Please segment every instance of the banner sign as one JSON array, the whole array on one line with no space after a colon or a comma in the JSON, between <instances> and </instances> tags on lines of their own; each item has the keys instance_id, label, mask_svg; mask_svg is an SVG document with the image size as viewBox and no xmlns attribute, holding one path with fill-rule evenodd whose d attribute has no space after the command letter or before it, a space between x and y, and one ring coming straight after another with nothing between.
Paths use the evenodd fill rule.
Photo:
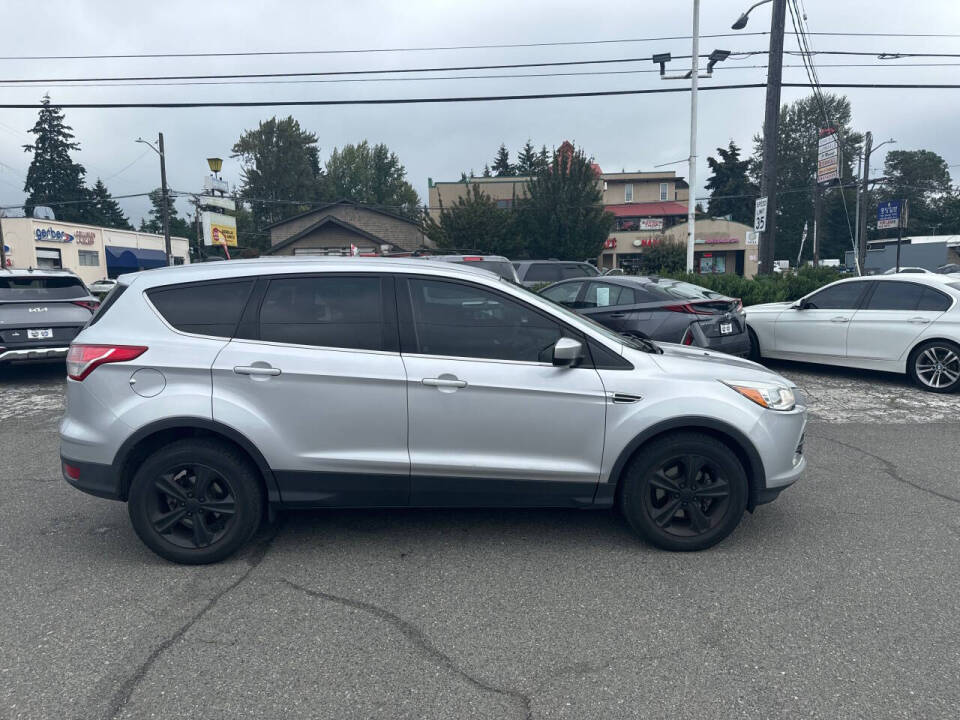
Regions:
<instances>
[{"instance_id":1,"label":"banner sign","mask_svg":"<svg viewBox=\"0 0 960 720\"><path fill-rule=\"evenodd\" d=\"M232 216L213 212L202 212L201 218L205 246L220 246L237 247L237 240L236 219Z\"/></svg>"},{"instance_id":2,"label":"banner sign","mask_svg":"<svg viewBox=\"0 0 960 720\"><path fill-rule=\"evenodd\" d=\"M840 156L839 141L835 129L827 128L819 131L817 183L824 184L840 178Z\"/></svg>"},{"instance_id":3,"label":"banner sign","mask_svg":"<svg viewBox=\"0 0 960 720\"><path fill-rule=\"evenodd\" d=\"M664 219L662 218L639 218L639 230L647 230L658 231L663 229L664 223Z\"/></svg>"}]
</instances>

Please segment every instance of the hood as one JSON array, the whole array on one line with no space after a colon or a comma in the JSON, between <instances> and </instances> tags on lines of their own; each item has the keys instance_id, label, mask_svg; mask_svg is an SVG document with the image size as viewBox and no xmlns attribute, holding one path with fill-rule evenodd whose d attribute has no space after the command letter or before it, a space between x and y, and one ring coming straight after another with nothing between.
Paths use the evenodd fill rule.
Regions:
<instances>
[{"instance_id":1,"label":"hood","mask_svg":"<svg viewBox=\"0 0 960 720\"><path fill-rule=\"evenodd\" d=\"M795 301L789 301L785 302L777 302L760 304L748 306L743 309L746 314L757 312L778 312L789 308L793 305Z\"/></svg>"},{"instance_id":2,"label":"hood","mask_svg":"<svg viewBox=\"0 0 960 720\"><path fill-rule=\"evenodd\" d=\"M700 379L707 375L719 380L731 380L771 382L781 383L788 387L794 387L795 383L768 369L762 365L743 358L701 348L669 343L658 342L664 353L653 355L628 349L629 352L639 352L651 358L666 373L676 376L688 375Z\"/></svg>"}]
</instances>

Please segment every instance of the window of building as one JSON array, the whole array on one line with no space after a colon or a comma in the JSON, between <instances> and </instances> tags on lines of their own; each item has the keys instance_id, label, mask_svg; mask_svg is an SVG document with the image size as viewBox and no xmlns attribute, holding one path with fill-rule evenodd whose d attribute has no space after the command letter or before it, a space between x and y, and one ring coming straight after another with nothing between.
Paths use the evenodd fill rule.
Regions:
<instances>
[{"instance_id":1,"label":"window of building","mask_svg":"<svg viewBox=\"0 0 960 720\"><path fill-rule=\"evenodd\" d=\"M82 250L78 250L78 258L80 266L93 267L99 267L99 251Z\"/></svg>"},{"instance_id":2,"label":"window of building","mask_svg":"<svg viewBox=\"0 0 960 720\"><path fill-rule=\"evenodd\" d=\"M409 283L413 314L414 333L418 352L431 355L536 362L551 362L553 345L561 336L560 325L521 303L478 287L452 282L411 279Z\"/></svg>"},{"instance_id":3,"label":"window of building","mask_svg":"<svg viewBox=\"0 0 960 720\"><path fill-rule=\"evenodd\" d=\"M253 280L233 281L161 287L147 292L149 299L168 323L175 328L184 332L220 337L232 337L253 284Z\"/></svg>"},{"instance_id":4,"label":"window of building","mask_svg":"<svg viewBox=\"0 0 960 720\"><path fill-rule=\"evenodd\" d=\"M668 201L668 183L660 183L659 188L660 201Z\"/></svg>"},{"instance_id":5,"label":"window of building","mask_svg":"<svg viewBox=\"0 0 960 720\"><path fill-rule=\"evenodd\" d=\"M496 207L499 209L510 209L512 206L512 199L497 199L496 202Z\"/></svg>"},{"instance_id":6,"label":"window of building","mask_svg":"<svg viewBox=\"0 0 960 720\"><path fill-rule=\"evenodd\" d=\"M384 349L384 335L383 306L380 277L311 277L276 279L271 281L264 298L260 313L260 340L313 346L374 350Z\"/></svg>"},{"instance_id":7,"label":"window of building","mask_svg":"<svg viewBox=\"0 0 960 720\"><path fill-rule=\"evenodd\" d=\"M59 249L55 248L40 248L36 248L37 264L38 268L53 269L62 269L61 253Z\"/></svg>"},{"instance_id":8,"label":"window of building","mask_svg":"<svg viewBox=\"0 0 960 720\"><path fill-rule=\"evenodd\" d=\"M633 202L634 197L633 188L633 184L624 184L624 202Z\"/></svg>"}]
</instances>

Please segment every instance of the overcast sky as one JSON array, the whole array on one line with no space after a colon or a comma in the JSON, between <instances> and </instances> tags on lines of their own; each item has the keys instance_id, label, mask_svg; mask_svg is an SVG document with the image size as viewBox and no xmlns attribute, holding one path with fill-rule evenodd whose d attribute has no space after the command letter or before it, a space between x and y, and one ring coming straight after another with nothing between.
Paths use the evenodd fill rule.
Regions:
<instances>
[{"instance_id":1,"label":"overcast sky","mask_svg":"<svg viewBox=\"0 0 960 720\"><path fill-rule=\"evenodd\" d=\"M101 176L115 195L145 192L159 185L158 157L134 140L164 131L170 187L188 191L201 189L208 155L224 157L223 178L239 183L239 163L228 156L238 136L264 118L291 114L318 136L322 159L336 146L359 141L384 142L398 154L422 200L426 197L427 179L456 180L463 170L480 172L503 141L514 153L528 138L552 148L567 138L586 149L605 171L645 170L689 155L689 94L679 94L434 105L268 108L67 110L67 119L83 148L75 157L86 167L90 184ZM2 56L124 53L356 49L597 40L690 35L693 0L606 2L486 0L329 1L129 2L48 0L5 4ZM374 69L642 57L659 52L689 55L690 40L529 48L257 57L96 60L0 60L2 79ZM384 82L251 84L132 87L65 87L52 81L22 88L0 83L0 103L36 102L48 91L55 103L128 101L291 100L513 94L678 86L649 72L619 75ZM859 90L844 91L852 101L854 127L874 132L875 143L892 136L903 149L929 148L951 163L960 165L960 90ZM959 0L803 0L812 32L960 33ZM763 120L763 89L705 92L700 95L698 188L707 177L706 156L731 139L749 150ZM821 82L958 82L960 65L912 67L828 67L836 63L879 64L875 57L821 56L817 57ZM30 156L22 150L37 111L0 109L0 205L18 203ZM960 38L814 37L814 50L960 53ZM701 34L724 33L752 0L703 0ZM765 50L768 36L742 35L701 39L701 52ZM766 81L765 69L720 70L702 85ZM756 8L744 33L770 30L770 5ZM574 67L562 70L650 70L652 63ZM145 197L121 202L135 224L148 208ZM765 56L727 61L727 65L765 65ZM785 68L784 82L803 80L803 69ZM805 91L786 88L782 101L797 99ZM517 70L461 73L550 72L549 68ZM960 58L898 61L960 63ZM796 49L796 38L787 35L786 48ZM686 163L670 166L686 177ZM799 57L789 56L785 65L799 65Z\"/></svg>"}]
</instances>

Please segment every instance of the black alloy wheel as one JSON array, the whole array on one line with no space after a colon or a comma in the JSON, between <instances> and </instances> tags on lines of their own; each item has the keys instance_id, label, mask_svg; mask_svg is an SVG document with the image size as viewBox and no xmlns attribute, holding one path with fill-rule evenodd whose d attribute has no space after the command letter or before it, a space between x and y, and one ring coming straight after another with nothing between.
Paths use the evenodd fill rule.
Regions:
<instances>
[{"instance_id":1,"label":"black alloy wheel","mask_svg":"<svg viewBox=\"0 0 960 720\"><path fill-rule=\"evenodd\" d=\"M251 463L234 448L213 440L183 439L161 448L148 457L137 470L130 488L128 510L134 528L141 540L158 555L174 562L186 564L205 564L219 561L231 555L251 538L260 523L263 505L263 493L259 475Z\"/></svg>"},{"instance_id":2,"label":"black alloy wheel","mask_svg":"<svg viewBox=\"0 0 960 720\"><path fill-rule=\"evenodd\" d=\"M727 445L712 436L691 432L678 432L660 438L641 448L626 470L621 487L621 505L630 524L639 535L657 547L670 550L701 550L713 546L730 534L740 521L747 504L748 486L745 472L738 458Z\"/></svg>"},{"instance_id":3,"label":"black alloy wheel","mask_svg":"<svg viewBox=\"0 0 960 720\"><path fill-rule=\"evenodd\" d=\"M911 377L921 388L934 392L945 393L952 392L960 388L960 347L948 341L935 340L923 344L914 350L909 361L908 370Z\"/></svg>"}]
</instances>

